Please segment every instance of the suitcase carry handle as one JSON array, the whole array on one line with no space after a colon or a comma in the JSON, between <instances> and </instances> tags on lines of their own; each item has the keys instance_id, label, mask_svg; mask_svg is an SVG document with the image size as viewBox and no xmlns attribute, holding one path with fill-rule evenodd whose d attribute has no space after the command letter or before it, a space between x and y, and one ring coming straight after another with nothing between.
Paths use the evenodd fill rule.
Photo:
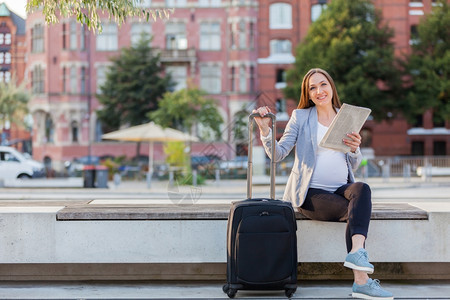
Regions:
<instances>
[{"instance_id":1,"label":"suitcase carry handle","mask_svg":"<svg viewBox=\"0 0 450 300\"><path fill-rule=\"evenodd\" d=\"M248 163L247 178L247 199L251 199L252 195L252 165L253 143L253 123L255 117L261 117L259 113L253 113L249 115L249 129L248 127L249 135ZM262 118L270 117L272 120L272 154L270 168L270 198L275 200L275 168L276 164L275 159L275 146L276 124L276 117L273 113L268 113Z\"/></svg>"}]
</instances>

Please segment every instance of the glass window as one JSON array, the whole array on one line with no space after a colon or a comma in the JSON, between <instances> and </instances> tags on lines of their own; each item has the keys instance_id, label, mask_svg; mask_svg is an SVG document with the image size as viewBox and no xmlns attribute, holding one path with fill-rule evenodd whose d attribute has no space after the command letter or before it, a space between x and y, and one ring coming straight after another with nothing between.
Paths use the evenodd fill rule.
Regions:
<instances>
[{"instance_id":1,"label":"glass window","mask_svg":"<svg viewBox=\"0 0 450 300\"><path fill-rule=\"evenodd\" d=\"M0 72L0 82L4 82L4 72Z\"/></svg>"},{"instance_id":2,"label":"glass window","mask_svg":"<svg viewBox=\"0 0 450 300\"><path fill-rule=\"evenodd\" d=\"M313 22L317 20L325 9L326 9L327 5L325 4L315 4L311 6L311 21Z\"/></svg>"},{"instance_id":3,"label":"glass window","mask_svg":"<svg viewBox=\"0 0 450 300\"><path fill-rule=\"evenodd\" d=\"M278 54L292 54L292 46L291 41L287 40L271 40L270 43L270 53L271 55Z\"/></svg>"},{"instance_id":4,"label":"glass window","mask_svg":"<svg viewBox=\"0 0 450 300\"><path fill-rule=\"evenodd\" d=\"M144 34L147 39L151 34L151 27L150 23L133 23L131 27L131 42L133 46L137 45L137 44L141 38L142 34L143 36Z\"/></svg>"},{"instance_id":5,"label":"glass window","mask_svg":"<svg viewBox=\"0 0 450 300\"><path fill-rule=\"evenodd\" d=\"M32 91L34 94L43 93L44 91L44 72L41 66L39 65L38 65L33 68L31 79L32 77L32 83L31 81L32 87Z\"/></svg>"},{"instance_id":6,"label":"glass window","mask_svg":"<svg viewBox=\"0 0 450 300\"><path fill-rule=\"evenodd\" d=\"M170 74L172 79L176 84L174 88L174 91L178 91L187 87L186 81L187 83L187 68L184 66L167 66L166 68L166 72Z\"/></svg>"},{"instance_id":7,"label":"glass window","mask_svg":"<svg viewBox=\"0 0 450 300\"><path fill-rule=\"evenodd\" d=\"M277 69L276 74L276 81L277 83L281 83L286 82L286 71L283 69Z\"/></svg>"},{"instance_id":8,"label":"glass window","mask_svg":"<svg viewBox=\"0 0 450 300\"><path fill-rule=\"evenodd\" d=\"M202 7L219 7L221 4L221 0L198 0L198 5Z\"/></svg>"},{"instance_id":9,"label":"glass window","mask_svg":"<svg viewBox=\"0 0 450 300\"><path fill-rule=\"evenodd\" d=\"M250 69L250 92L254 92L255 90L255 71L253 66L251 66Z\"/></svg>"},{"instance_id":10,"label":"glass window","mask_svg":"<svg viewBox=\"0 0 450 300\"><path fill-rule=\"evenodd\" d=\"M212 94L217 94L221 92L221 71L219 66L201 66L200 69L200 88Z\"/></svg>"},{"instance_id":11,"label":"glass window","mask_svg":"<svg viewBox=\"0 0 450 300\"><path fill-rule=\"evenodd\" d=\"M149 8L151 5L151 0L134 0L136 7L138 7Z\"/></svg>"},{"instance_id":12,"label":"glass window","mask_svg":"<svg viewBox=\"0 0 450 300\"><path fill-rule=\"evenodd\" d=\"M230 90L234 92L235 90L235 67L231 67L230 82Z\"/></svg>"},{"instance_id":13,"label":"glass window","mask_svg":"<svg viewBox=\"0 0 450 300\"><path fill-rule=\"evenodd\" d=\"M97 35L96 42L96 47L98 51L113 51L118 50L118 29L116 24L104 24L103 27L103 31L101 34Z\"/></svg>"},{"instance_id":14,"label":"glass window","mask_svg":"<svg viewBox=\"0 0 450 300\"><path fill-rule=\"evenodd\" d=\"M5 53L4 52L0 52L0 64L4 64L5 62L5 58L4 60L5 56Z\"/></svg>"},{"instance_id":15,"label":"glass window","mask_svg":"<svg viewBox=\"0 0 450 300\"><path fill-rule=\"evenodd\" d=\"M436 156L446 156L446 141L434 141L433 144L433 155Z\"/></svg>"},{"instance_id":16,"label":"glass window","mask_svg":"<svg viewBox=\"0 0 450 300\"><path fill-rule=\"evenodd\" d=\"M411 145L411 154L415 156L423 156L424 154L424 142L422 141L413 141Z\"/></svg>"},{"instance_id":17,"label":"glass window","mask_svg":"<svg viewBox=\"0 0 450 300\"><path fill-rule=\"evenodd\" d=\"M292 27L292 7L290 4L284 3L275 3L270 5L270 29L291 29Z\"/></svg>"},{"instance_id":18,"label":"glass window","mask_svg":"<svg viewBox=\"0 0 450 300\"><path fill-rule=\"evenodd\" d=\"M7 52L5 54L5 59L4 63L7 64L11 64L11 53Z\"/></svg>"},{"instance_id":19,"label":"glass window","mask_svg":"<svg viewBox=\"0 0 450 300\"><path fill-rule=\"evenodd\" d=\"M10 43L11 45L11 35L10 33L6 33L5 36L5 44L9 45Z\"/></svg>"},{"instance_id":20,"label":"glass window","mask_svg":"<svg viewBox=\"0 0 450 300\"><path fill-rule=\"evenodd\" d=\"M67 71L66 67L63 67L62 72L63 73L62 76L62 92L65 93L66 93L66 89Z\"/></svg>"},{"instance_id":21,"label":"glass window","mask_svg":"<svg viewBox=\"0 0 450 300\"><path fill-rule=\"evenodd\" d=\"M67 25L68 24L64 23L62 25L62 47L63 49L67 49L67 44L66 40L67 36Z\"/></svg>"},{"instance_id":22,"label":"glass window","mask_svg":"<svg viewBox=\"0 0 450 300\"><path fill-rule=\"evenodd\" d=\"M10 82L11 78L11 72L7 71L5 72L5 76L4 80L6 83Z\"/></svg>"},{"instance_id":23,"label":"glass window","mask_svg":"<svg viewBox=\"0 0 450 300\"><path fill-rule=\"evenodd\" d=\"M250 23L249 36L249 45L250 49L253 49L254 48L255 32L254 33L255 29L254 24L253 22Z\"/></svg>"},{"instance_id":24,"label":"glass window","mask_svg":"<svg viewBox=\"0 0 450 300\"><path fill-rule=\"evenodd\" d=\"M48 114L46 115L45 124L45 138L47 143L53 143L54 141L54 124L50 115Z\"/></svg>"},{"instance_id":25,"label":"glass window","mask_svg":"<svg viewBox=\"0 0 450 300\"><path fill-rule=\"evenodd\" d=\"M220 23L204 23L200 24L200 49L203 50L220 50L221 48L220 27Z\"/></svg>"},{"instance_id":26,"label":"glass window","mask_svg":"<svg viewBox=\"0 0 450 300\"><path fill-rule=\"evenodd\" d=\"M410 37L409 44L412 45L417 44L419 41L419 39L417 25L411 25L410 28Z\"/></svg>"},{"instance_id":27,"label":"glass window","mask_svg":"<svg viewBox=\"0 0 450 300\"><path fill-rule=\"evenodd\" d=\"M241 20L239 23L239 48L241 49L245 49L247 46L246 26L246 24L244 20Z\"/></svg>"},{"instance_id":28,"label":"glass window","mask_svg":"<svg viewBox=\"0 0 450 300\"><path fill-rule=\"evenodd\" d=\"M72 142L77 143L79 140L78 134L79 136L78 123L76 121L72 121L71 124L72 141Z\"/></svg>"},{"instance_id":29,"label":"glass window","mask_svg":"<svg viewBox=\"0 0 450 300\"><path fill-rule=\"evenodd\" d=\"M2 33L0 33L0 44L4 44L4 34Z\"/></svg>"},{"instance_id":30,"label":"glass window","mask_svg":"<svg viewBox=\"0 0 450 300\"><path fill-rule=\"evenodd\" d=\"M276 100L276 112L279 113L283 113L287 112L286 105L286 101L287 100L280 98Z\"/></svg>"},{"instance_id":31,"label":"glass window","mask_svg":"<svg viewBox=\"0 0 450 300\"><path fill-rule=\"evenodd\" d=\"M77 73L75 65L70 68L70 92L72 93L76 93L77 91Z\"/></svg>"},{"instance_id":32,"label":"glass window","mask_svg":"<svg viewBox=\"0 0 450 300\"><path fill-rule=\"evenodd\" d=\"M87 32L86 30L86 26L82 24L80 28L81 29L80 44L80 49L82 50L86 50L86 36Z\"/></svg>"},{"instance_id":33,"label":"glass window","mask_svg":"<svg viewBox=\"0 0 450 300\"><path fill-rule=\"evenodd\" d=\"M77 49L77 25L75 21L71 21L70 24L70 49L73 49L71 50Z\"/></svg>"},{"instance_id":34,"label":"glass window","mask_svg":"<svg viewBox=\"0 0 450 300\"><path fill-rule=\"evenodd\" d=\"M82 67L81 70L81 79L80 90L81 94L85 94L86 92L86 67Z\"/></svg>"},{"instance_id":35,"label":"glass window","mask_svg":"<svg viewBox=\"0 0 450 300\"><path fill-rule=\"evenodd\" d=\"M247 90L247 80L246 67L244 66L240 66L239 71L239 91L242 92L246 92Z\"/></svg>"},{"instance_id":36,"label":"glass window","mask_svg":"<svg viewBox=\"0 0 450 300\"><path fill-rule=\"evenodd\" d=\"M44 29L42 25L40 24L36 24L31 30L31 39L32 37L31 45L32 51L33 53L42 52L44 51Z\"/></svg>"},{"instance_id":37,"label":"glass window","mask_svg":"<svg viewBox=\"0 0 450 300\"><path fill-rule=\"evenodd\" d=\"M166 24L166 48L169 49L187 49L186 27L184 23L177 23L171 22Z\"/></svg>"},{"instance_id":38,"label":"glass window","mask_svg":"<svg viewBox=\"0 0 450 300\"><path fill-rule=\"evenodd\" d=\"M166 6L169 7L185 7L187 3L187 0L166 0Z\"/></svg>"},{"instance_id":39,"label":"glass window","mask_svg":"<svg viewBox=\"0 0 450 300\"><path fill-rule=\"evenodd\" d=\"M98 94L101 94L101 90L100 87L105 83L106 79L106 73L107 67L105 66L99 66L97 69L96 75L97 79L97 89L96 89Z\"/></svg>"}]
</instances>

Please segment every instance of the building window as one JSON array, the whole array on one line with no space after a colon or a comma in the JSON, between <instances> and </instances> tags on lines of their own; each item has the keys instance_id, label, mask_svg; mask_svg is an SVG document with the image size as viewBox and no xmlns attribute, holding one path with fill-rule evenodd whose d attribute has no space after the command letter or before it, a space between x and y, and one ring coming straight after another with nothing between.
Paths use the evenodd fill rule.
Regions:
<instances>
[{"instance_id":1,"label":"building window","mask_svg":"<svg viewBox=\"0 0 450 300\"><path fill-rule=\"evenodd\" d=\"M312 22L316 21L327 7L326 3L319 3L311 6L311 20Z\"/></svg>"},{"instance_id":2,"label":"building window","mask_svg":"<svg viewBox=\"0 0 450 300\"><path fill-rule=\"evenodd\" d=\"M46 115L45 124L45 138L47 143L53 143L54 141L54 124L50 115L48 114Z\"/></svg>"},{"instance_id":3,"label":"building window","mask_svg":"<svg viewBox=\"0 0 450 300\"><path fill-rule=\"evenodd\" d=\"M292 46L291 41L287 40L271 40L270 43L270 53L271 55L282 54L292 54Z\"/></svg>"},{"instance_id":4,"label":"building window","mask_svg":"<svg viewBox=\"0 0 450 300\"><path fill-rule=\"evenodd\" d=\"M86 67L82 67L81 70L81 75L80 90L81 94L86 94Z\"/></svg>"},{"instance_id":5,"label":"building window","mask_svg":"<svg viewBox=\"0 0 450 300\"><path fill-rule=\"evenodd\" d=\"M173 23L167 23L166 28L166 48L169 49L187 49L186 27L184 23L175 23L171 22Z\"/></svg>"},{"instance_id":6,"label":"building window","mask_svg":"<svg viewBox=\"0 0 450 300\"><path fill-rule=\"evenodd\" d=\"M270 12L269 10L270 16L269 18L270 22L270 29L291 29L292 27L292 7L290 4L284 3L275 3L270 5Z\"/></svg>"},{"instance_id":7,"label":"building window","mask_svg":"<svg viewBox=\"0 0 450 300\"><path fill-rule=\"evenodd\" d=\"M362 138L361 147L362 148L368 148L372 147L372 132L370 129L364 128L363 127L360 134Z\"/></svg>"},{"instance_id":8,"label":"building window","mask_svg":"<svg viewBox=\"0 0 450 300\"><path fill-rule=\"evenodd\" d=\"M231 67L230 84L230 89L233 93L235 90L235 67L233 67L235 66Z\"/></svg>"},{"instance_id":9,"label":"building window","mask_svg":"<svg viewBox=\"0 0 450 300\"><path fill-rule=\"evenodd\" d=\"M423 127L423 115L421 114L419 115L417 115L415 119L415 121L413 125L415 127Z\"/></svg>"},{"instance_id":10,"label":"building window","mask_svg":"<svg viewBox=\"0 0 450 300\"><path fill-rule=\"evenodd\" d=\"M221 6L221 0L198 0L198 5L202 7L217 7Z\"/></svg>"},{"instance_id":11,"label":"building window","mask_svg":"<svg viewBox=\"0 0 450 300\"><path fill-rule=\"evenodd\" d=\"M250 49L253 49L254 47L255 34L255 30L254 23L252 22L248 25L250 26L249 31L249 45Z\"/></svg>"},{"instance_id":12,"label":"building window","mask_svg":"<svg viewBox=\"0 0 450 300\"><path fill-rule=\"evenodd\" d=\"M8 83L11 79L11 73L8 71L4 72L0 72L0 82L3 82Z\"/></svg>"},{"instance_id":13,"label":"building window","mask_svg":"<svg viewBox=\"0 0 450 300\"><path fill-rule=\"evenodd\" d=\"M77 143L79 140L79 134L78 123L76 121L72 121L71 124L72 141L73 143Z\"/></svg>"},{"instance_id":14,"label":"building window","mask_svg":"<svg viewBox=\"0 0 450 300\"><path fill-rule=\"evenodd\" d=\"M235 28L234 30L235 26L234 23L231 23L230 26L230 46L231 48L235 48Z\"/></svg>"},{"instance_id":15,"label":"building window","mask_svg":"<svg viewBox=\"0 0 450 300\"><path fill-rule=\"evenodd\" d=\"M97 69L96 73L97 83L97 88L96 90L98 94L101 94L101 87L106 81L106 75L107 67L105 66L99 66Z\"/></svg>"},{"instance_id":16,"label":"building window","mask_svg":"<svg viewBox=\"0 0 450 300\"><path fill-rule=\"evenodd\" d=\"M62 72L63 73L62 76L62 92L65 93L66 93L66 87L67 71L66 67L63 67Z\"/></svg>"},{"instance_id":17,"label":"building window","mask_svg":"<svg viewBox=\"0 0 450 300\"><path fill-rule=\"evenodd\" d=\"M250 92L254 92L255 90L255 71L253 66L251 66L250 69Z\"/></svg>"},{"instance_id":18,"label":"building window","mask_svg":"<svg viewBox=\"0 0 450 300\"><path fill-rule=\"evenodd\" d=\"M276 102L276 111L277 115L279 113L285 113L287 112L286 105L286 100L281 98L282 99L277 99Z\"/></svg>"},{"instance_id":19,"label":"building window","mask_svg":"<svg viewBox=\"0 0 450 300\"><path fill-rule=\"evenodd\" d=\"M243 64L243 66L240 66L239 71L239 91L242 92L246 92L247 90L247 79L246 72L246 68Z\"/></svg>"},{"instance_id":20,"label":"building window","mask_svg":"<svg viewBox=\"0 0 450 300\"><path fill-rule=\"evenodd\" d=\"M136 6L136 7L149 8L151 5L151 0L135 0L137 1Z\"/></svg>"},{"instance_id":21,"label":"building window","mask_svg":"<svg viewBox=\"0 0 450 300\"><path fill-rule=\"evenodd\" d=\"M99 51L113 51L118 50L118 29L116 24L104 24L103 27L103 32L97 36L96 43L96 49Z\"/></svg>"},{"instance_id":22,"label":"building window","mask_svg":"<svg viewBox=\"0 0 450 300\"><path fill-rule=\"evenodd\" d=\"M207 92L213 94L217 94L221 92L221 71L219 66L201 66L200 69L200 87Z\"/></svg>"},{"instance_id":23,"label":"building window","mask_svg":"<svg viewBox=\"0 0 450 300\"><path fill-rule=\"evenodd\" d=\"M4 64L5 62L5 53L4 52L0 52L0 64Z\"/></svg>"},{"instance_id":24,"label":"building window","mask_svg":"<svg viewBox=\"0 0 450 300\"><path fill-rule=\"evenodd\" d=\"M433 155L436 156L446 156L446 142L444 141L434 141L433 144Z\"/></svg>"},{"instance_id":25,"label":"building window","mask_svg":"<svg viewBox=\"0 0 450 300\"><path fill-rule=\"evenodd\" d=\"M221 48L220 27L220 23L201 23L200 26L200 50L220 50Z\"/></svg>"},{"instance_id":26,"label":"building window","mask_svg":"<svg viewBox=\"0 0 450 300\"><path fill-rule=\"evenodd\" d=\"M422 0L410 0L409 2L409 6L412 7L423 7L423 3Z\"/></svg>"},{"instance_id":27,"label":"building window","mask_svg":"<svg viewBox=\"0 0 450 300\"><path fill-rule=\"evenodd\" d=\"M166 7L185 7L187 4L187 0L166 0Z\"/></svg>"},{"instance_id":28,"label":"building window","mask_svg":"<svg viewBox=\"0 0 450 300\"><path fill-rule=\"evenodd\" d=\"M174 88L174 92L179 90L184 89L187 87L186 81L187 83L187 68L184 66L167 66L166 68L166 72L170 74L172 79L176 84Z\"/></svg>"},{"instance_id":29,"label":"building window","mask_svg":"<svg viewBox=\"0 0 450 300\"><path fill-rule=\"evenodd\" d=\"M419 37L418 32L417 25L411 25L410 28L410 38L409 43L410 45L414 45L418 43L419 41Z\"/></svg>"},{"instance_id":30,"label":"building window","mask_svg":"<svg viewBox=\"0 0 450 300\"><path fill-rule=\"evenodd\" d=\"M279 83L285 83L286 81L286 71L283 69L277 69L276 72L276 82Z\"/></svg>"},{"instance_id":31,"label":"building window","mask_svg":"<svg viewBox=\"0 0 450 300\"><path fill-rule=\"evenodd\" d=\"M239 29L238 33L239 37L239 48L242 49L246 49L247 47L247 39L246 28L246 24L244 20L241 20L239 23Z\"/></svg>"},{"instance_id":32,"label":"building window","mask_svg":"<svg viewBox=\"0 0 450 300\"><path fill-rule=\"evenodd\" d=\"M7 64L11 64L11 53L7 52L5 54L5 58L4 63Z\"/></svg>"},{"instance_id":33,"label":"building window","mask_svg":"<svg viewBox=\"0 0 450 300\"><path fill-rule=\"evenodd\" d=\"M4 33L0 33L0 44L4 44Z\"/></svg>"},{"instance_id":34,"label":"building window","mask_svg":"<svg viewBox=\"0 0 450 300\"><path fill-rule=\"evenodd\" d=\"M86 35L87 31L86 30L86 26L82 24L80 28L81 29L80 44L80 49L82 50L86 50Z\"/></svg>"},{"instance_id":35,"label":"building window","mask_svg":"<svg viewBox=\"0 0 450 300\"><path fill-rule=\"evenodd\" d=\"M64 23L62 25L62 47L63 49L67 49L67 44L66 40L67 36L67 25L68 24Z\"/></svg>"},{"instance_id":36,"label":"building window","mask_svg":"<svg viewBox=\"0 0 450 300\"><path fill-rule=\"evenodd\" d=\"M32 72L32 77L31 75L32 80L31 85L32 83L32 92L35 94L44 93L44 72L41 66L37 65L38 66L35 66Z\"/></svg>"},{"instance_id":37,"label":"building window","mask_svg":"<svg viewBox=\"0 0 450 300\"><path fill-rule=\"evenodd\" d=\"M131 27L131 42L133 46L137 45L140 40L143 36L147 39L151 34L151 27L150 23L133 23Z\"/></svg>"},{"instance_id":38,"label":"building window","mask_svg":"<svg viewBox=\"0 0 450 300\"><path fill-rule=\"evenodd\" d=\"M423 156L424 154L424 142L422 141L413 141L411 145L411 154L414 156Z\"/></svg>"},{"instance_id":39,"label":"building window","mask_svg":"<svg viewBox=\"0 0 450 300\"><path fill-rule=\"evenodd\" d=\"M31 40L32 38L31 44L32 52L34 53L43 52L44 50L44 29L42 25L40 24L36 24L31 30Z\"/></svg>"},{"instance_id":40,"label":"building window","mask_svg":"<svg viewBox=\"0 0 450 300\"><path fill-rule=\"evenodd\" d=\"M5 44L9 45L10 43L11 45L11 35L10 33L6 33L5 36Z\"/></svg>"},{"instance_id":41,"label":"building window","mask_svg":"<svg viewBox=\"0 0 450 300\"><path fill-rule=\"evenodd\" d=\"M73 94L77 93L77 71L75 66L72 66L70 69L70 92Z\"/></svg>"},{"instance_id":42,"label":"building window","mask_svg":"<svg viewBox=\"0 0 450 300\"><path fill-rule=\"evenodd\" d=\"M75 21L71 21L70 24L70 49L73 50L77 49L77 25Z\"/></svg>"}]
</instances>

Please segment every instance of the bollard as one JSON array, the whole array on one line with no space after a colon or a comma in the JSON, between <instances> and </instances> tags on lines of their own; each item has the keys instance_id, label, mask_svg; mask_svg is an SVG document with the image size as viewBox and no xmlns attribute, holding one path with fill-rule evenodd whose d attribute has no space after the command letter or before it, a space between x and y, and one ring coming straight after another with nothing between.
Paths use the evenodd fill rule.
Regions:
<instances>
[{"instance_id":1,"label":"bollard","mask_svg":"<svg viewBox=\"0 0 450 300\"><path fill-rule=\"evenodd\" d=\"M220 169L216 169L215 172L215 182L217 185L220 184Z\"/></svg>"},{"instance_id":2,"label":"bollard","mask_svg":"<svg viewBox=\"0 0 450 300\"><path fill-rule=\"evenodd\" d=\"M193 170L192 173L193 178L193 182L192 184L193 186L197 186L197 170Z\"/></svg>"},{"instance_id":3,"label":"bollard","mask_svg":"<svg viewBox=\"0 0 450 300\"><path fill-rule=\"evenodd\" d=\"M174 172L175 171L171 170L169 172L169 186L172 187L174 186Z\"/></svg>"}]
</instances>

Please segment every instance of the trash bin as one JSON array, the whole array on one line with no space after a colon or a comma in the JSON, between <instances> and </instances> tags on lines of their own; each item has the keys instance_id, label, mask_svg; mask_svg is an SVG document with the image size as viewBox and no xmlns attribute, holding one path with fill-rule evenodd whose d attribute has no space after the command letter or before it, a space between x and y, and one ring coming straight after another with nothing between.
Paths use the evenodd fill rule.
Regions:
<instances>
[{"instance_id":1,"label":"trash bin","mask_svg":"<svg viewBox=\"0 0 450 300\"><path fill-rule=\"evenodd\" d=\"M108 182L108 169L107 167L102 165L98 165L95 169L95 186L98 188L108 188L107 184Z\"/></svg>"},{"instance_id":2,"label":"trash bin","mask_svg":"<svg viewBox=\"0 0 450 300\"><path fill-rule=\"evenodd\" d=\"M95 186L95 166L93 165L85 165L83 168L83 179L84 177L83 184L84 182L83 187L86 188L94 188Z\"/></svg>"}]
</instances>

